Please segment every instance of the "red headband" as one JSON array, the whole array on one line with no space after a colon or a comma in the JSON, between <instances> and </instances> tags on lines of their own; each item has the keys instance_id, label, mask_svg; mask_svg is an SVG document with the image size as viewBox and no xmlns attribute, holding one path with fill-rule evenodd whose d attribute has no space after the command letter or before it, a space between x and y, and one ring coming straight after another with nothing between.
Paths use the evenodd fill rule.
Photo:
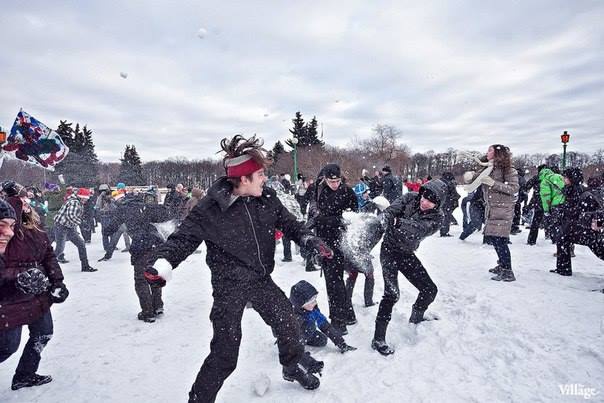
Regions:
<instances>
[{"instance_id":1,"label":"red headband","mask_svg":"<svg viewBox=\"0 0 604 403\"><path fill-rule=\"evenodd\" d=\"M243 155L238 157L226 160L225 165L227 176L232 178L250 175L251 174L256 171L263 168L263 166L254 160L251 156L247 155Z\"/></svg>"}]
</instances>

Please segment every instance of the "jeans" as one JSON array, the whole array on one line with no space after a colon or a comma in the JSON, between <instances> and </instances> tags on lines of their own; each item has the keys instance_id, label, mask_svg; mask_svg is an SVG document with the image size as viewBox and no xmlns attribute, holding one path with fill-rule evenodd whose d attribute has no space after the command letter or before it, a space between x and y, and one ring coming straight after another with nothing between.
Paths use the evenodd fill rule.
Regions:
<instances>
[{"instance_id":1,"label":"jeans","mask_svg":"<svg viewBox=\"0 0 604 403\"><path fill-rule=\"evenodd\" d=\"M542 209L535 208L533 218L531 224L529 233L527 243L533 245L535 244L538 236L539 228L542 222L544 217L544 213Z\"/></svg>"},{"instance_id":2,"label":"jeans","mask_svg":"<svg viewBox=\"0 0 604 403\"><path fill-rule=\"evenodd\" d=\"M122 234L124 235L124 240L126 247L126 249L130 249L131 243L130 238L127 233L127 228L125 224L122 224L115 233L111 235L108 247L105 250L107 256L112 258L113 253Z\"/></svg>"},{"instance_id":3,"label":"jeans","mask_svg":"<svg viewBox=\"0 0 604 403\"><path fill-rule=\"evenodd\" d=\"M71 228L57 223L55 226L55 232L56 242L55 255L58 257L62 255L64 251L66 240L70 241L77 247L80 261L81 261L82 265L87 265L88 261L85 243L81 236L78 233L76 228Z\"/></svg>"},{"instance_id":4,"label":"jeans","mask_svg":"<svg viewBox=\"0 0 604 403\"><path fill-rule=\"evenodd\" d=\"M499 266L506 270L512 270L511 259L511 255L508 244L509 239L505 237L487 236L488 243L494 247L498 257L498 262Z\"/></svg>"},{"instance_id":5,"label":"jeans","mask_svg":"<svg viewBox=\"0 0 604 403\"><path fill-rule=\"evenodd\" d=\"M162 294L162 290L160 287L150 286L144 276L144 272L148 267L148 260L150 253L146 253L138 257L134 260L134 279L135 289L143 314L151 315L159 308L163 308Z\"/></svg>"},{"instance_id":6,"label":"jeans","mask_svg":"<svg viewBox=\"0 0 604 403\"><path fill-rule=\"evenodd\" d=\"M15 373L17 377L24 378L36 373L41 357L41 353L44 348L53 335L53 323L50 311L48 311L28 326L29 330L29 338L20 359ZM17 351L21 341L22 325L18 327L0 331L0 363L4 361Z\"/></svg>"}]
</instances>

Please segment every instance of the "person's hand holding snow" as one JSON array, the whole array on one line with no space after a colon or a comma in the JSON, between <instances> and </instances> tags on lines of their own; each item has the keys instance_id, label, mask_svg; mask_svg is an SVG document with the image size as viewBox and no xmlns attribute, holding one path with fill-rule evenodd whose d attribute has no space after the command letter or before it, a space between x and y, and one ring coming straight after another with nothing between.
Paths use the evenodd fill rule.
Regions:
<instances>
[{"instance_id":1,"label":"person's hand holding snow","mask_svg":"<svg viewBox=\"0 0 604 403\"><path fill-rule=\"evenodd\" d=\"M171 264L165 259L159 259L154 263L152 267L147 268L144 273L145 280L152 286L157 287L164 287L171 278L172 268Z\"/></svg>"},{"instance_id":2,"label":"person's hand holding snow","mask_svg":"<svg viewBox=\"0 0 604 403\"><path fill-rule=\"evenodd\" d=\"M69 292L67 288L63 282L59 282L51 285L50 289L50 293L51 299L53 303L61 303L65 301L69 295Z\"/></svg>"},{"instance_id":3,"label":"person's hand holding snow","mask_svg":"<svg viewBox=\"0 0 604 403\"><path fill-rule=\"evenodd\" d=\"M333 251L318 237L310 235L303 237L302 241L306 247L312 249L323 258L332 259L333 257Z\"/></svg>"}]
</instances>

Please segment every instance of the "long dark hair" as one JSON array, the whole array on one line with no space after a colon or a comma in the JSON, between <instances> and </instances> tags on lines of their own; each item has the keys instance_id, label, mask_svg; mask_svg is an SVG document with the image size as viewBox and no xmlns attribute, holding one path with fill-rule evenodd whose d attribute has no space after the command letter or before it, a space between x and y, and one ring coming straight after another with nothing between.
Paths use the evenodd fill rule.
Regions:
<instances>
[{"instance_id":1,"label":"long dark hair","mask_svg":"<svg viewBox=\"0 0 604 403\"><path fill-rule=\"evenodd\" d=\"M503 178L503 181L505 181L505 176L507 172L511 169L512 165L511 153L509 147L501 144L494 144L490 146L494 149L494 153L493 164L495 168L501 169Z\"/></svg>"}]
</instances>

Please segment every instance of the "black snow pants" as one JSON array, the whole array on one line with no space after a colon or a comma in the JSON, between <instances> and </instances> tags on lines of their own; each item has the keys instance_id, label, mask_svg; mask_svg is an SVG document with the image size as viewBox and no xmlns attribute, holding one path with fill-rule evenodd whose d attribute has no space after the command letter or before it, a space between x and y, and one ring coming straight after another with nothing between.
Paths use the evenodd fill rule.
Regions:
<instances>
[{"instance_id":1,"label":"black snow pants","mask_svg":"<svg viewBox=\"0 0 604 403\"><path fill-rule=\"evenodd\" d=\"M300 342L300 327L290 302L281 289L268 276L263 279L250 283L229 283L220 288L214 287L213 296L214 300L210 315L213 327L213 336L210 346L210 353L203 363L190 392L190 401L201 402L214 402L217 394L227 377L236 369L242 333L241 326L242 315L247 303L251 303L254 310L258 312L265 323L270 326L277 337L280 364L286 367L296 364L304 354L304 347Z\"/></svg>"},{"instance_id":2,"label":"black snow pants","mask_svg":"<svg viewBox=\"0 0 604 403\"><path fill-rule=\"evenodd\" d=\"M396 252L386 250L382 247L380 257L384 282L384 295L380 303L376 321L390 322L393 307L400 297L400 292L398 282L398 273L401 272L413 286L419 290L418 296L413 306L415 309L424 312L434 300L437 294L438 289L421 263L414 253Z\"/></svg>"}]
</instances>

